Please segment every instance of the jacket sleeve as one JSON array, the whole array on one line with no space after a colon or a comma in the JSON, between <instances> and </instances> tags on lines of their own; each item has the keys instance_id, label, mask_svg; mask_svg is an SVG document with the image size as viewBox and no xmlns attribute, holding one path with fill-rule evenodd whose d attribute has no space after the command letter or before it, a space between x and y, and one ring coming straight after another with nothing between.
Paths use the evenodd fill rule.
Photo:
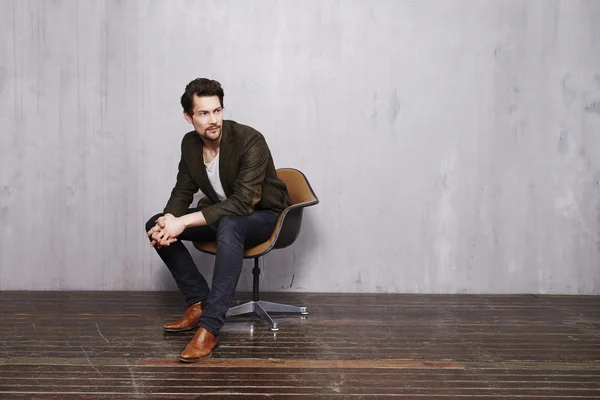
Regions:
<instances>
[{"instance_id":1,"label":"jacket sleeve","mask_svg":"<svg viewBox=\"0 0 600 400\"><path fill-rule=\"evenodd\" d=\"M164 209L164 213L170 213L176 217L184 215L187 211L193 199L194 195L199 189L192 177L183 158L183 143L182 146L182 156L178 168L177 180L170 197Z\"/></svg>"},{"instance_id":2,"label":"jacket sleeve","mask_svg":"<svg viewBox=\"0 0 600 400\"><path fill-rule=\"evenodd\" d=\"M257 135L248 141L241 152L240 157L239 173L233 185L233 194L223 201L203 209L202 212L208 224L211 228L215 229L220 219L226 216L246 216L252 213L256 204L261 200L262 190L262 185L265 178L269 157L269 150L263 135Z\"/></svg>"}]
</instances>

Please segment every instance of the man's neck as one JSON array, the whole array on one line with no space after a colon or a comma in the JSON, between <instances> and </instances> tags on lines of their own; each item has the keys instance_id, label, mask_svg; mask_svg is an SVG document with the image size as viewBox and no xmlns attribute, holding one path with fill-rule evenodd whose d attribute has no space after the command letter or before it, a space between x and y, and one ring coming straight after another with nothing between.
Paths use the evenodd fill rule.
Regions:
<instances>
[{"instance_id":1,"label":"man's neck","mask_svg":"<svg viewBox=\"0 0 600 400\"><path fill-rule=\"evenodd\" d=\"M212 153L218 153L220 148L221 139L220 137L218 141L211 141L203 139L203 144L206 149Z\"/></svg>"}]
</instances>

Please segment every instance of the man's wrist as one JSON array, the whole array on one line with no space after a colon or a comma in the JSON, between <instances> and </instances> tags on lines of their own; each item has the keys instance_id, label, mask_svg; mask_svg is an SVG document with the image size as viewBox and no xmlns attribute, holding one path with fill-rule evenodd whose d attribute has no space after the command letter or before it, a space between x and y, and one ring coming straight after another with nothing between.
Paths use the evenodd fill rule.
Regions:
<instances>
[{"instance_id":1,"label":"man's wrist","mask_svg":"<svg viewBox=\"0 0 600 400\"><path fill-rule=\"evenodd\" d=\"M180 222L181 221L185 228L187 228L195 226L200 226L206 224L203 215L201 211L200 211L188 214L179 217Z\"/></svg>"},{"instance_id":2,"label":"man's wrist","mask_svg":"<svg viewBox=\"0 0 600 400\"><path fill-rule=\"evenodd\" d=\"M178 218L185 228L189 228L191 225L190 214L186 214Z\"/></svg>"}]
</instances>

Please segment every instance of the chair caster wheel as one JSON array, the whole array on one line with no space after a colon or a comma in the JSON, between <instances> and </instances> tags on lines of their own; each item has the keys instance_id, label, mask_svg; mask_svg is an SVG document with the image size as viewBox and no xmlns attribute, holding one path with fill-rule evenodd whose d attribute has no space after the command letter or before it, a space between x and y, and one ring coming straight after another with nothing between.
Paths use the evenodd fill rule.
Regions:
<instances>
[{"instance_id":1,"label":"chair caster wheel","mask_svg":"<svg viewBox=\"0 0 600 400\"><path fill-rule=\"evenodd\" d=\"M279 331L279 328L278 327L274 327L269 329L274 332Z\"/></svg>"}]
</instances>

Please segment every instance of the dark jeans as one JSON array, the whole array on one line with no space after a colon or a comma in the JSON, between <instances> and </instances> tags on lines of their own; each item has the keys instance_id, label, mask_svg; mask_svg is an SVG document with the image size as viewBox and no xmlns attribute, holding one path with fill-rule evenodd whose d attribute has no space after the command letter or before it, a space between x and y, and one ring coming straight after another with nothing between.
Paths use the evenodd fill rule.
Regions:
<instances>
[{"instance_id":1,"label":"dark jeans","mask_svg":"<svg viewBox=\"0 0 600 400\"><path fill-rule=\"evenodd\" d=\"M270 236L275 226L278 216L274 212L266 210L258 210L247 216L228 216L221 219L215 232L209 226L192 227L185 230L172 245L155 250L169 269L178 287L184 296L188 306L207 299L207 304L203 311L199 324L214 335L218 335L220 329L223 325L241 273L244 248L255 246L267 240ZM193 241L217 241L217 250L211 288L198 270L182 240ZM146 224L146 232L154 226L157 218L164 214L157 214L148 220ZM201 209L189 209L188 213L199 211Z\"/></svg>"}]
</instances>

